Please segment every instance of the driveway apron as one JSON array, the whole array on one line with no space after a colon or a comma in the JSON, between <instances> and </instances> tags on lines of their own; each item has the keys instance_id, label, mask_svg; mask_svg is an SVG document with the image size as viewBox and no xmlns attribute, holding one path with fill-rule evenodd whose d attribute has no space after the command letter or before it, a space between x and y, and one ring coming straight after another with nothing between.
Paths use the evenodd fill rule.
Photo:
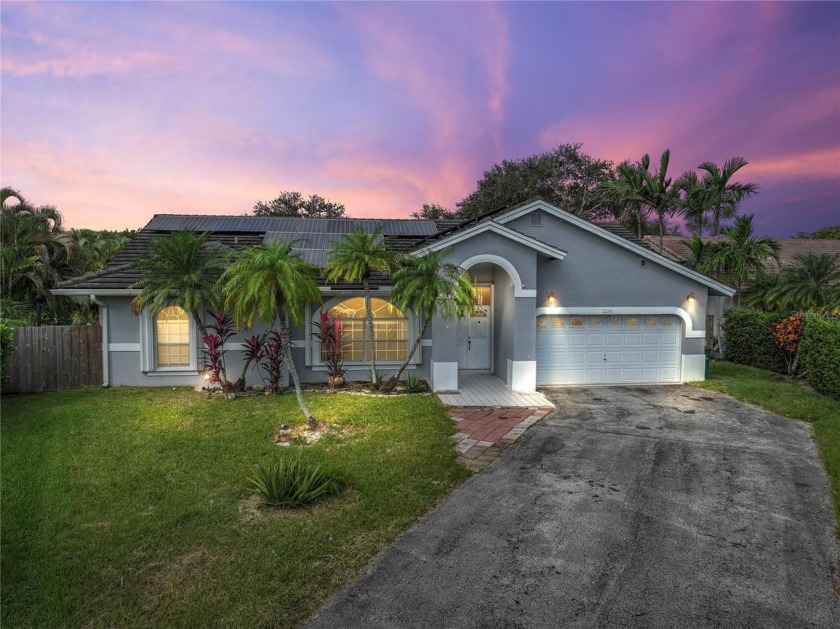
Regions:
<instances>
[{"instance_id":1,"label":"driveway apron","mask_svg":"<svg viewBox=\"0 0 840 629\"><path fill-rule=\"evenodd\" d=\"M374 561L366 574L330 601L309 626L315 628L461 627L466 628L610 627L693 628L718 627L771 628L840 628L840 605L833 588L837 551L828 482L807 424L775 416L722 395L681 386L554 389L545 391L558 410L538 423L482 473L472 478Z\"/></svg>"}]
</instances>

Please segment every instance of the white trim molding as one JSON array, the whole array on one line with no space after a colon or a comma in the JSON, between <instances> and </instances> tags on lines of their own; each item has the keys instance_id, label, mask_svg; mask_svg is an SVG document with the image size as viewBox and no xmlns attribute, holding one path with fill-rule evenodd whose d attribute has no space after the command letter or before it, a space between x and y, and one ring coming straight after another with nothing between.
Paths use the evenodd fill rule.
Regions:
<instances>
[{"instance_id":1,"label":"white trim molding","mask_svg":"<svg viewBox=\"0 0 840 629\"><path fill-rule=\"evenodd\" d=\"M473 266L483 263L493 263L503 268L512 279L514 290L514 297L536 297L537 293L536 288L532 289L526 289L516 268L506 258L493 254L480 254L470 257L458 265L465 270L469 270Z\"/></svg>"},{"instance_id":2,"label":"white trim molding","mask_svg":"<svg viewBox=\"0 0 840 629\"><path fill-rule=\"evenodd\" d=\"M685 338L705 338L705 330L694 330L691 317L684 309L677 307L639 307L627 306L625 307L540 307L535 310L535 316L546 315L636 315L675 315L681 318L685 327Z\"/></svg>"},{"instance_id":3,"label":"white trim molding","mask_svg":"<svg viewBox=\"0 0 840 629\"><path fill-rule=\"evenodd\" d=\"M108 351L113 352L141 352L141 343L108 343Z\"/></svg>"},{"instance_id":4,"label":"white trim molding","mask_svg":"<svg viewBox=\"0 0 840 629\"><path fill-rule=\"evenodd\" d=\"M736 291L732 288L684 266L657 252L627 240L604 229L595 224L568 213L542 200L537 200L510 211L494 219L498 223L505 224L536 210L545 211L559 219L605 239L673 271L700 283L717 291L723 295L731 297Z\"/></svg>"}]
</instances>

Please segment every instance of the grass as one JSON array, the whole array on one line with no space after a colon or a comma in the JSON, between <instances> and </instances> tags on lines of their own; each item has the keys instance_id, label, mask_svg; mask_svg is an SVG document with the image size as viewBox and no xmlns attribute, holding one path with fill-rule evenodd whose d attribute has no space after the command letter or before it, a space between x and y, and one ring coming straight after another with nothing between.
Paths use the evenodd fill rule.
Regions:
<instances>
[{"instance_id":1,"label":"grass","mask_svg":"<svg viewBox=\"0 0 840 629\"><path fill-rule=\"evenodd\" d=\"M249 398L228 402L183 389L109 389L4 397L2 401L2 625L7 626L295 626L317 609L327 597L365 568L367 562L469 475L456 461L448 436L454 429L436 397L373 398L347 395L306 394L317 419L341 426L346 436L328 436L306 447L308 458L339 470L350 489L300 513L253 509L246 478L259 460L270 460L279 450L270 440L280 423L303 424L293 396Z\"/></svg>"},{"instance_id":2,"label":"grass","mask_svg":"<svg viewBox=\"0 0 840 629\"><path fill-rule=\"evenodd\" d=\"M712 363L709 380L691 383L692 386L722 392L775 413L813 424L815 438L831 482L838 530L840 536L840 402L815 392L807 390L794 381L776 381L771 379L771 372L730 363L716 361Z\"/></svg>"}]
</instances>

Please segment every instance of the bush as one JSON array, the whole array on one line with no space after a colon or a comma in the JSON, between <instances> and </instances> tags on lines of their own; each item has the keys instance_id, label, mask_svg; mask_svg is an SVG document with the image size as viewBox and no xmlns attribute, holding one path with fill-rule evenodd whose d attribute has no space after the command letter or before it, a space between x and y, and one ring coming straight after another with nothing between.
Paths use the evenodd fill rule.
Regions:
<instances>
[{"instance_id":1,"label":"bush","mask_svg":"<svg viewBox=\"0 0 840 629\"><path fill-rule=\"evenodd\" d=\"M801 344L801 359L807 381L817 390L836 399L840 399L840 319L829 319L813 314L806 317L803 327L803 336Z\"/></svg>"},{"instance_id":2,"label":"bush","mask_svg":"<svg viewBox=\"0 0 840 629\"><path fill-rule=\"evenodd\" d=\"M261 462L248 479L252 487L261 496L263 504L285 508L292 508L313 502L318 499L335 493L340 490L341 485L335 472L323 468L296 455L287 455L269 463Z\"/></svg>"},{"instance_id":3,"label":"bush","mask_svg":"<svg viewBox=\"0 0 840 629\"><path fill-rule=\"evenodd\" d=\"M8 372L8 368L13 345L14 328L25 325L25 321L0 319L0 380L6 379Z\"/></svg>"},{"instance_id":4,"label":"bush","mask_svg":"<svg viewBox=\"0 0 840 629\"><path fill-rule=\"evenodd\" d=\"M409 393L419 393L425 391L425 382L423 379L412 373L407 373L403 379L403 383L405 390Z\"/></svg>"},{"instance_id":5,"label":"bush","mask_svg":"<svg viewBox=\"0 0 840 629\"><path fill-rule=\"evenodd\" d=\"M768 313L752 310L730 309L725 312L723 321L726 343L725 360L781 373L787 372L787 363L785 353L773 340L770 330L771 325L789 313Z\"/></svg>"}]
</instances>

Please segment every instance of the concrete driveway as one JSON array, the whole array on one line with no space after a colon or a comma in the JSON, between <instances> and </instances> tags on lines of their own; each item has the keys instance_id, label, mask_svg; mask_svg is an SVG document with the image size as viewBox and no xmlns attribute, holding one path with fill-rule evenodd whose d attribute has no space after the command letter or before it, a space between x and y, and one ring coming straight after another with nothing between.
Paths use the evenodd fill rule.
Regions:
<instances>
[{"instance_id":1,"label":"concrete driveway","mask_svg":"<svg viewBox=\"0 0 840 629\"><path fill-rule=\"evenodd\" d=\"M456 627L461 628L605 627L695 628L716 627L761 628L840 627L840 605L832 587L837 554L828 482L807 424L777 417L720 395L682 386L559 389L545 392L558 407L479 475L472 478L375 561L367 573L325 606L310 628Z\"/></svg>"}]
</instances>

